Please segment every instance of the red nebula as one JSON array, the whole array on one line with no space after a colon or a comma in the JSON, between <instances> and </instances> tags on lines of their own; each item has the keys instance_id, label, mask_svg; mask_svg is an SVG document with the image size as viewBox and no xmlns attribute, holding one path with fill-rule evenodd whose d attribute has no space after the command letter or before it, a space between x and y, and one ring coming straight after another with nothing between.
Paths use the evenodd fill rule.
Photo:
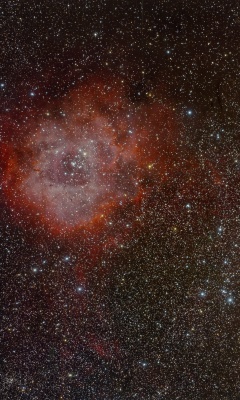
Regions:
<instances>
[{"instance_id":1,"label":"red nebula","mask_svg":"<svg viewBox=\"0 0 240 400\"><path fill-rule=\"evenodd\" d=\"M94 230L96 226L106 226L106 221L116 210L123 209L126 205L138 202L147 192L147 182L154 180L159 185L167 179L176 160L176 149L173 136L176 142L176 127L171 110L149 96L149 100L138 103L131 102L125 83L117 79L106 77L98 79L91 77L57 101L52 101L49 107L38 108L36 113L27 115L28 123L20 123L16 145L7 145L4 189L11 207L15 212L15 217L22 218L26 215L31 216L32 222L46 226L50 231L58 235L64 232L70 234L85 230Z\"/></svg>"},{"instance_id":2,"label":"red nebula","mask_svg":"<svg viewBox=\"0 0 240 400\"><path fill-rule=\"evenodd\" d=\"M99 79L94 76L64 95L58 100L45 100L45 104L37 105L35 110L26 108L22 116L9 118L5 124L5 142L1 146L4 174L2 179L5 198L17 224L22 225L25 231L34 233L40 241L50 237L63 239L69 250L78 255L75 270L77 279L84 291L92 278L91 273L96 270L97 280L107 273L106 266L101 266L100 260L103 253L124 243L136 231L142 203L150 196L153 186L160 190L162 184L172 176L177 160L177 140L179 135L171 107L163 106L158 94L148 93L145 100L140 102L133 102L129 93L127 84L118 79L107 76ZM84 343L96 354L108 360L114 354L120 354L118 343L104 341L94 333L78 339ZM88 313L88 300L82 300L76 315ZM105 319L98 311L95 320Z\"/></svg>"}]
</instances>

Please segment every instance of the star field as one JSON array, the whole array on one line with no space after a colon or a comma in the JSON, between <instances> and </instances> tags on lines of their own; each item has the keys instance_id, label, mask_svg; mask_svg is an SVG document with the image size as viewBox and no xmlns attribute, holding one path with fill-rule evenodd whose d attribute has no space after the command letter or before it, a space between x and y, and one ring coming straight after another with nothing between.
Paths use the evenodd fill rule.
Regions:
<instances>
[{"instance_id":1,"label":"star field","mask_svg":"<svg viewBox=\"0 0 240 400\"><path fill-rule=\"evenodd\" d=\"M220 400L240 400L240 345L239 294L240 222L239 69L240 10L236 1L204 1L93 1L11 1L3 3L0 87L0 198L1 210L0 233L0 256L2 283L0 339L1 343L0 392L2 400L34 399L67 400Z\"/></svg>"}]
</instances>

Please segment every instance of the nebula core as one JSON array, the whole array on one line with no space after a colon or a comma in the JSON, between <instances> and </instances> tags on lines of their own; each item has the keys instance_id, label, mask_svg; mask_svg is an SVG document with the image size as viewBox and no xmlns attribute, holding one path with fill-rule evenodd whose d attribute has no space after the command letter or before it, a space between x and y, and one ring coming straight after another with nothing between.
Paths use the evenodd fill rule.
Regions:
<instances>
[{"instance_id":1,"label":"nebula core","mask_svg":"<svg viewBox=\"0 0 240 400\"><path fill-rule=\"evenodd\" d=\"M62 97L29 118L29 122L21 127L23 133L21 145L10 146L6 172L5 189L9 200L18 215L28 211L35 219L39 219L54 232L68 232L102 223L114 210L123 207L126 203L137 202L146 195L147 187L146 182L152 179L159 185L165 180L171 171L175 154L175 147L172 135L174 134L174 121L171 111L157 100L135 103L129 99L126 84L122 81L108 77L99 79L93 76Z\"/></svg>"}]
</instances>

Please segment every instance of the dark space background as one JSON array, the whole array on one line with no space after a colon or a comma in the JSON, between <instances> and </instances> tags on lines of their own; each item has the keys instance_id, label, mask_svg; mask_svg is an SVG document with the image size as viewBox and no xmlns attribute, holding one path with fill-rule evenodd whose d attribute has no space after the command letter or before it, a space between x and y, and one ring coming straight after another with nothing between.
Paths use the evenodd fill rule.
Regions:
<instances>
[{"instance_id":1,"label":"dark space background","mask_svg":"<svg viewBox=\"0 0 240 400\"><path fill-rule=\"evenodd\" d=\"M148 101L147 94L158 85L162 87L161 103L171 105L181 133L180 159L189 160L192 167L186 170L179 164L178 174L168 180L160 190L151 190L142 207L140 227L132 229L121 246L103 250L87 271L89 285L87 291L80 287L74 270L80 259L78 241L70 245L68 237L54 237L40 227L32 227L23 219L20 225L2 193L1 198L0 242L1 268L1 370L0 397L5 400L24 399L104 400L147 399L181 400L194 399L229 400L240 399L240 317L239 266L240 248L239 185L240 157L239 153L240 87L239 61L240 18L239 1L158 1L154 0L134 1L26 1L8 0L1 4L1 142L7 141L7 124L12 122L16 111L26 116L28 106L39 107L65 94L87 74L100 76L104 71L127 80L131 102L136 105ZM4 181L4 164L1 160L1 180ZM18 144L19 137L12 135L11 140Z\"/></svg>"}]
</instances>

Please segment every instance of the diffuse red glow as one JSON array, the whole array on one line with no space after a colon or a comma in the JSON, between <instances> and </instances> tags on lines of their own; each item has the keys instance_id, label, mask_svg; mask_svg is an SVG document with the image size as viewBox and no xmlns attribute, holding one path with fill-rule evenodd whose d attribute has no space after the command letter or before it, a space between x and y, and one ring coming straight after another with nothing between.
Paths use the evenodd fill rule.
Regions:
<instances>
[{"instance_id":1,"label":"diffuse red glow","mask_svg":"<svg viewBox=\"0 0 240 400\"><path fill-rule=\"evenodd\" d=\"M11 206L20 219L29 214L33 223L42 224L55 234L70 234L88 230L92 233L97 226L98 232L101 227L106 230L106 222L116 210L123 209L127 204L136 203L146 194L146 181L153 180L159 185L168 178L173 166L176 153L173 136L176 135L175 123L171 111L156 101L132 103L127 95L127 88L123 82L107 77L100 79L93 77L71 91L49 107L39 110L27 125L22 125L23 139L15 145L8 146L7 166L5 172L5 192Z\"/></svg>"}]
</instances>

